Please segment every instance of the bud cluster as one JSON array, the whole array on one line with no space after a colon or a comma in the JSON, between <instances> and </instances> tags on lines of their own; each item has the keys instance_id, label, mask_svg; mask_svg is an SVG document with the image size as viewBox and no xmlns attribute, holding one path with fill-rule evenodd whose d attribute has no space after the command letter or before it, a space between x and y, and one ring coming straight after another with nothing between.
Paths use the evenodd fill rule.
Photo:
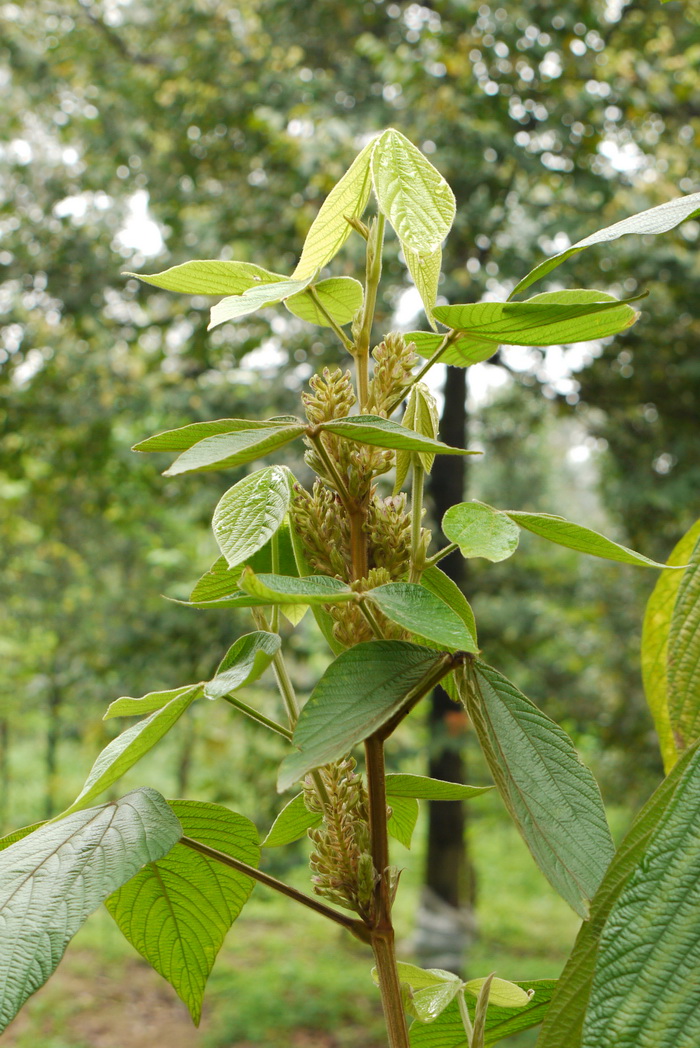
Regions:
<instances>
[{"instance_id":1,"label":"bud cluster","mask_svg":"<svg viewBox=\"0 0 700 1048\"><path fill-rule=\"evenodd\" d=\"M372 355L375 361L374 374L370 384L367 411L386 418L389 411L395 404L397 397L410 381L417 358L414 343L406 343L405 338L400 333L389 333L373 351Z\"/></svg>"}]
</instances>

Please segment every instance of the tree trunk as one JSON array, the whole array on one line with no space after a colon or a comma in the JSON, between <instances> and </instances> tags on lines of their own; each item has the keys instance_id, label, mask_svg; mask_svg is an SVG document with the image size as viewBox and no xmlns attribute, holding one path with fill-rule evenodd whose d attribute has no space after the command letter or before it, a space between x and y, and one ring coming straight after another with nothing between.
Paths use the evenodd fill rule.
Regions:
<instances>
[{"instance_id":1,"label":"tree trunk","mask_svg":"<svg viewBox=\"0 0 700 1048\"><path fill-rule=\"evenodd\" d=\"M424 889L417 919L416 949L423 964L457 970L461 967L464 953L472 938L475 891L474 870L467 853L465 835L465 811L461 802L431 802L429 806L428 844ZM429 718L430 753L428 774L432 777L457 782L465 782L464 740L468 722L463 709L452 702L444 690L438 686L432 694ZM444 391L445 399L440 428L440 439L454 446L464 447L467 440L466 369L449 367ZM437 455L432 472L430 489L435 520L438 524L446 510L455 503L463 501L466 481L465 459ZM441 562L441 567L463 590L466 580L465 562L457 552Z\"/></svg>"}]
</instances>

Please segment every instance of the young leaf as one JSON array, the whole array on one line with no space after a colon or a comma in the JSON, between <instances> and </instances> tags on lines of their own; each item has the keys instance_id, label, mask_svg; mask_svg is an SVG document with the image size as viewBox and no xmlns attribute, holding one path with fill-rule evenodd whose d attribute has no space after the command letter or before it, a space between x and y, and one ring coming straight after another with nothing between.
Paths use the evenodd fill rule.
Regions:
<instances>
[{"instance_id":1,"label":"young leaf","mask_svg":"<svg viewBox=\"0 0 700 1048\"><path fill-rule=\"evenodd\" d=\"M190 601L195 602L201 601L205 602L239 593L238 582L243 571L244 564L238 564L230 569L225 557L221 556L217 559L209 570L199 579L190 595ZM291 530L287 516L275 534L277 540L280 572L286 575L298 575L292 542ZM245 561L256 573L269 573L272 569L271 538L264 546Z\"/></svg>"},{"instance_id":2,"label":"young leaf","mask_svg":"<svg viewBox=\"0 0 700 1048\"><path fill-rule=\"evenodd\" d=\"M437 247L431 252L426 253L418 252L406 245L401 245L409 272L420 295L426 315L433 329L437 330L432 311L436 301L442 262L442 252L441 247Z\"/></svg>"},{"instance_id":3,"label":"young leaf","mask_svg":"<svg viewBox=\"0 0 700 1048\"><path fill-rule=\"evenodd\" d=\"M489 339L481 339L465 336L461 336L447 348L440 358L440 362L454 366L468 367L488 359L498 352L498 344ZM445 334L437 334L421 331L415 331L405 334L406 342L413 342L418 354L427 359L431 358L439 349L445 338Z\"/></svg>"},{"instance_id":4,"label":"young leaf","mask_svg":"<svg viewBox=\"0 0 700 1048\"><path fill-rule=\"evenodd\" d=\"M407 797L391 797L387 796L387 800L392 812L387 824L388 833L410 850L412 836L419 814L419 804L415 798Z\"/></svg>"},{"instance_id":5,"label":"young leaf","mask_svg":"<svg viewBox=\"0 0 700 1048\"><path fill-rule=\"evenodd\" d=\"M666 772L670 771L678 757L669 714L667 670L668 640L674 606L683 575L679 572L666 571L661 573L647 604L642 632L641 655L642 673L646 698L654 720ZM669 565L687 564L700 537L700 519L691 528L675 547L668 560Z\"/></svg>"},{"instance_id":6,"label":"young leaf","mask_svg":"<svg viewBox=\"0 0 700 1048\"><path fill-rule=\"evenodd\" d=\"M208 331L226 322L248 315L268 306L275 305L303 291L311 283L312 276L305 279L284 279L264 284L257 284L249 288L241 294L224 298L211 309Z\"/></svg>"},{"instance_id":7,"label":"young leaf","mask_svg":"<svg viewBox=\"0 0 700 1048\"><path fill-rule=\"evenodd\" d=\"M535 990L528 1005L517 1009L505 1009L490 1004L486 1017L484 1044L490 1046L508 1036L538 1025L545 1015L556 986L556 980L533 980L517 983L524 991ZM410 1032L410 1048L468 1048L465 1030L460 1015L458 1003L456 999L431 1024L413 1023ZM468 999L468 1005L472 1019L474 1018L474 1002ZM576 1048L572 1043L566 1048Z\"/></svg>"},{"instance_id":8,"label":"young leaf","mask_svg":"<svg viewBox=\"0 0 700 1048\"><path fill-rule=\"evenodd\" d=\"M640 315L628 305L602 292L589 292L591 297L566 303L559 300L551 301L552 294L538 296L539 300L521 303L505 302L484 302L434 307L434 314L437 319L450 328L501 344L509 344L535 346L577 342L600 338L617 333L630 327ZM569 295L584 296L584 292L570 292ZM562 291L553 294L564 295Z\"/></svg>"},{"instance_id":9,"label":"young leaf","mask_svg":"<svg viewBox=\"0 0 700 1048\"><path fill-rule=\"evenodd\" d=\"M320 824L322 820L322 814L309 811L304 801L304 796L300 793L287 803L284 808L280 811L263 843L263 847L277 847L291 843L305 836L307 830Z\"/></svg>"},{"instance_id":10,"label":"young leaf","mask_svg":"<svg viewBox=\"0 0 700 1048\"><path fill-rule=\"evenodd\" d=\"M470 634L477 644L478 639L475 619L471 607L456 583L451 579L436 565L431 565L423 571L421 578L421 584L432 593L437 596L452 608L460 617L465 624Z\"/></svg>"},{"instance_id":11,"label":"young leaf","mask_svg":"<svg viewBox=\"0 0 700 1048\"><path fill-rule=\"evenodd\" d=\"M146 866L106 901L106 907L127 939L152 967L170 983L188 1008L195 1024L199 1026L203 996L207 980L226 934L240 913L254 886L251 878L179 843L169 853ZM193 801L171 801L171 807L179 820L184 834L257 868L260 855L257 830L252 822L220 805Z\"/></svg>"},{"instance_id":12,"label":"young leaf","mask_svg":"<svg viewBox=\"0 0 700 1048\"><path fill-rule=\"evenodd\" d=\"M106 712L103 719L105 720L120 716L144 716L161 709L172 700L190 691L195 685L190 684L174 689L151 692L139 698L135 698L127 696L122 696L111 703Z\"/></svg>"},{"instance_id":13,"label":"young leaf","mask_svg":"<svg viewBox=\"0 0 700 1048\"><path fill-rule=\"evenodd\" d=\"M537 1048L580 1048L581 1032L590 994L600 936L610 912L622 889L644 856L648 843L672 800L676 789L691 761L700 748L697 744L682 756L638 814L613 859L596 894L591 902L590 919L582 924L573 949L558 982L537 1043Z\"/></svg>"},{"instance_id":14,"label":"young leaf","mask_svg":"<svg viewBox=\"0 0 700 1048\"><path fill-rule=\"evenodd\" d=\"M401 426L418 433L436 440L439 426L439 414L434 396L424 383L418 382L411 387ZM396 462L394 495L401 489L411 464L412 452L397 451ZM430 473L433 465L435 456L431 454L419 453L419 460L426 473Z\"/></svg>"},{"instance_id":15,"label":"young leaf","mask_svg":"<svg viewBox=\"0 0 700 1048\"><path fill-rule=\"evenodd\" d=\"M374 446L392 449L430 453L465 455L478 453L449 446L383 418L371 415L355 415L321 424L319 428L347 439Z\"/></svg>"},{"instance_id":16,"label":"young leaf","mask_svg":"<svg viewBox=\"0 0 700 1048\"><path fill-rule=\"evenodd\" d=\"M213 679L204 685L204 696L209 699L217 699L257 680L271 662L281 645L281 638L276 634L260 631L245 635L237 640L229 650L219 666Z\"/></svg>"},{"instance_id":17,"label":"young leaf","mask_svg":"<svg viewBox=\"0 0 700 1048\"><path fill-rule=\"evenodd\" d=\"M157 791L140 788L117 801L46 824L0 853L0 908L4 934L0 951L0 1031L4 1030L30 995L42 986L56 968L71 938L89 916L112 892L131 878L144 864L162 858L183 835L177 818Z\"/></svg>"},{"instance_id":18,"label":"young leaf","mask_svg":"<svg viewBox=\"0 0 700 1048\"><path fill-rule=\"evenodd\" d=\"M700 736L700 541L699 539L689 559L690 565L683 574L673 610L668 638L667 661L668 687L668 711L675 744L679 750L685 749Z\"/></svg>"},{"instance_id":19,"label":"young leaf","mask_svg":"<svg viewBox=\"0 0 700 1048\"><path fill-rule=\"evenodd\" d=\"M331 191L321 207L308 232L299 261L293 275L294 279L311 278L336 255L352 231L346 218L360 218L366 207L371 189L370 159L377 141L376 137L364 147L345 174Z\"/></svg>"},{"instance_id":20,"label":"young leaf","mask_svg":"<svg viewBox=\"0 0 700 1048\"><path fill-rule=\"evenodd\" d=\"M488 1003L507 1009L524 1007L530 1002L530 994L518 984L491 976L487 978L480 978L467 981L464 986L465 990L478 998L486 982L489 981Z\"/></svg>"},{"instance_id":21,"label":"young leaf","mask_svg":"<svg viewBox=\"0 0 700 1048\"><path fill-rule=\"evenodd\" d=\"M404 962L398 961L397 966L400 981L407 984L413 989L418 989L455 983L461 986L461 980L455 973L440 969L426 969Z\"/></svg>"},{"instance_id":22,"label":"young leaf","mask_svg":"<svg viewBox=\"0 0 700 1048\"><path fill-rule=\"evenodd\" d=\"M158 274L147 275L127 272L123 275L135 277L145 283L170 291L196 295L240 295L249 288L261 283L267 284L287 280L284 276L267 270L252 263L233 261L209 260L193 260L170 268Z\"/></svg>"},{"instance_id":23,"label":"young leaf","mask_svg":"<svg viewBox=\"0 0 700 1048\"><path fill-rule=\"evenodd\" d=\"M477 661L463 690L467 708L497 787L521 834L541 870L553 886L581 917L588 917L588 902L596 892L614 851L598 787L591 773L581 762L569 737L498 672Z\"/></svg>"},{"instance_id":24,"label":"young leaf","mask_svg":"<svg viewBox=\"0 0 700 1048\"><path fill-rule=\"evenodd\" d=\"M696 818L700 803L700 757L696 751L650 839L643 856L612 907L601 936L581 1044L583 1048L633 1048L650 1045L656 1048L689 1048L700 1043L700 1021L695 974L700 967L700 838Z\"/></svg>"},{"instance_id":25,"label":"young leaf","mask_svg":"<svg viewBox=\"0 0 700 1048\"><path fill-rule=\"evenodd\" d=\"M284 305L293 315L318 326L327 327L332 326L325 314L329 315L336 324L340 326L350 323L363 303L364 293L362 284L353 277L338 277L322 280L313 286L313 291L323 307L323 311L319 306L308 289L286 300Z\"/></svg>"},{"instance_id":26,"label":"young leaf","mask_svg":"<svg viewBox=\"0 0 700 1048\"><path fill-rule=\"evenodd\" d=\"M301 422L295 425L273 424L262 427L257 424L247 430L219 434L203 439L180 455L168 470L164 471L164 476L174 476L187 473L233 468L262 457L296 439L307 429Z\"/></svg>"},{"instance_id":27,"label":"young leaf","mask_svg":"<svg viewBox=\"0 0 700 1048\"><path fill-rule=\"evenodd\" d=\"M435 252L448 235L455 215L455 202L453 193L445 179L416 147L397 130L389 128L377 140L371 158L372 177L379 208L386 216L396 232L403 245L423 255Z\"/></svg>"},{"instance_id":28,"label":"young leaf","mask_svg":"<svg viewBox=\"0 0 700 1048\"><path fill-rule=\"evenodd\" d=\"M684 221L700 214L700 192L683 197L680 197L625 219L592 234L556 255L542 262L520 281L511 294L511 298L525 290L534 283L549 273L570 257L589 247L600 243L609 242L628 234L638 234L645 235L662 233L668 231Z\"/></svg>"},{"instance_id":29,"label":"young leaf","mask_svg":"<svg viewBox=\"0 0 700 1048\"><path fill-rule=\"evenodd\" d=\"M274 419L263 421L255 421L239 419L221 419L210 421L194 423L172 430L162 432L145 439L134 446L132 450L142 452L181 452L187 450L208 437L257 429L284 428L287 423L279 422Z\"/></svg>"},{"instance_id":30,"label":"young leaf","mask_svg":"<svg viewBox=\"0 0 700 1048\"><path fill-rule=\"evenodd\" d=\"M379 729L401 710L409 708L432 688L449 670L453 663L453 658L424 647L400 641L370 641L358 644L338 656L330 665L314 689L302 711L294 733L294 743L301 751L289 755L282 763L278 783L279 791L285 790L309 771L344 756L357 744Z\"/></svg>"},{"instance_id":31,"label":"young leaf","mask_svg":"<svg viewBox=\"0 0 700 1048\"><path fill-rule=\"evenodd\" d=\"M469 799L491 791L494 787L477 787L459 783L454 783L419 775L404 773L389 773L386 777L386 793L389 798L407 797L435 801L451 801Z\"/></svg>"},{"instance_id":32,"label":"young leaf","mask_svg":"<svg viewBox=\"0 0 700 1048\"><path fill-rule=\"evenodd\" d=\"M458 614L439 598L420 585L409 583L397 582L385 584L369 591L366 596L391 620L410 632L433 642L449 650L467 651L473 653L478 651L476 643Z\"/></svg>"},{"instance_id":33,"label":"young leaf","mask_svg":"<svg viewBox=\"0 0 700 1048\"><path fill-rule=\"evenodd\" d=\"M271 466L253 473L229 489L222 497L215 510L212 522L215 539L229 566L234 567L243 563L264 546L281 525L287 514L291 498L290 474L284 467Z\"/></svg>"},{"instance_id":34,"label":"young leaf","mask_svg":"<svg viewBox=\"0 0 700 1048\"><path fill-rule=\"evenodd\" d=\"M480 502L474 501L451 506L444 515L441 527L446 538L458 544L463 557L483 557L493 562L498 562L509 558L516 551L519 541L519 529L508 516Z\"/></svg>"},{"instance_id":35,"label":"young leaf","mask_svg":"<svg viewBox=\"0 0 700 1048\"><path fill-rule=\"evenodd\" d=\"M287 577L275 574L256 575L250 568L246 568L239 581L240 589L263 604L315 604L340 603L356 599L356 594L346 585L337 579L327 576L306 576L302 578Z\"/></svg>"},{"instance_id":36,"label":"young leaf","mask_svg":"<svg viewBox=\"0 0 700 1048\"><path fill-rule=\"evenodd\" d=\"M152 748L169 731L184 712L202 693L202 684L195 684L183 690L178 689L179 693L164 706L127 729L109 743L98 756L78 797L63 813L63 817L85 808L92 801L117 781Z\"/></svg>"},{"instance_id":37,"label":"young leaf","mask_svg":"<svg viewBox=\"0 0 700 1048\"><path fill-rule=\"evenodd\" d=\"M659 568L668 567L608 539L592 530L555 515L517 511L504 511L508 517L521 527L557 544L587 554L622 563Z\"/></svg>"}]
</instances>

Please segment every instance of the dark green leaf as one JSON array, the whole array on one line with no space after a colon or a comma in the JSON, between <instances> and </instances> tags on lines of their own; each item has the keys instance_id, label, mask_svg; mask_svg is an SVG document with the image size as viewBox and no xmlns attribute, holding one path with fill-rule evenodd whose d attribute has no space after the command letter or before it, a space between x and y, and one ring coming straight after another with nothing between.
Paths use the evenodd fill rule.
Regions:
<instances>
[{"instance_id":1,"label":"dark green leaf","mask_svg":"<svg viewBox=\"0 0 700 1048\"><path fill-rule=\"evenodd\" d=\"M683 576L679 571L661 573L647 604L642 634L641 655L642 672L647 702L653 716L666 772L670 771L678 757L669 714L667 668L668 641L674 607ZM668 560L669 565L687 564L700 537L700 519L691 528L675 547Z\"/></svg>"},{"instance_id":2,"label":"dark green leaf","mask_svg":"<svg viewBox=\"0 0 700 1048\"><path fill-rule=\"evenodd\" d=\"M660 568L667 566L654 561L630 549L608 539L596 532L581 525L571 522L560 516L516 511L507 511L507 516L522 528L526 529L552 542L580 552L622 563Z\"/></svg>"},{"instance_id":3,"label":"dark green leaf","mask_svg":"<svg viewBox=\"0 0 700 1048\"><path fill-rule=\"evenodd\" d=\"M342 326L349 323L363 304L364 292L362 283L350 277L334 277L319 282L313 285L313 292L323 308L319 307L309 289L286 300L285 306L294 315L317 326L328 327L332 326L323 311L328 314L337 325Z\"/></svg>"},{"instance_id":4,"label":"dark green leaf","mask_svg":"<svg viewBox=\"0 0 700 1048\"><path fill-rule=\"evenodd\" d=\"M469 799L490 791L493 787L478 787L436 779L419 775L404 773L389 773L386 777L386 791L388 797L409 797L434 801L451 801Z\"/></svg>"},{"instance_id":5,"label":"dark green leaf","mask_svg":"<svg viewBox=\"0 0 700 1048\"><path fill-rule=\"evenodd\" d=\"M240 295L249 288L261 283L267 284L285 280L284 276L277 274L251 263L232 261L210 260L194 260L176 266L157 274L147 275L136 273L125 273L124 275L133 276L146 283L171 291L196 295Z\"/></svg>"},{"instance_id":6,"label":"dark green leaf","mask_svg":"<svg viewBox=\"0 0 700 1048\"><path fill-rule=\"evenodd\" d=\"M176 844L169 853L146 866L106 901L107 908L126 938L154 969L168 981L187 1006L196 1025L200 1022L202 1001L207 980L226 934L240 913L254 886L251 878L181 844ZM172 801L171 805L185 835L257 868L260 855L257 831L252 822L220 805L193 801Z\"/></svg>"},{"instance_id":7,"label":"dark green leaf","mask_svg":"<svg viewBox=\"0 0 700 1048\"><path fill-rule=\"evenodd\" d=\"M555 980L533 980L529 982L520 981L516 984L526 991L533 989L534 993L527 1006L517 1009L506 1009L490 1005L486 1017L485 1045L489 1046L508 1036L538 1025L545 1015L556 986ZM428 1024L415 1022L410 1031L410 1048L468 1048L465 1030L460 1016L458 1003L455 999L436 1020ZM472 1021L474 1016L474 1001L467 1001Z\"/></svg>"},{"instance_id":8,"label":"dark green leaf","mask_svg":"<svg viewBox=\"0 0 700 1048\"><path fill-rule=\"evenodd\" d=\"M288 844L305 836L308 829L319 825L322 821L322 814L309 811L304 801L304 796L300 793L285 805L277 817L263 843L263 847L276 847Z\"/></svg>"},{"instance_id":9,"label":"dark green leaf","mask_svg":"<svg viewBox=\"0 0 700 1048\"><path fill-rule=\"evenodd\" d=\"M508 558L516 551L519 541L519 529L508 516L480 502L474 501L451 506L444 515L441 526L444 534L450 541L458 544L463 557L483 557L493 562L499 562Z\"/></svg>"},{"instance_id":10,"label":"dark green leaf","mask_svg":"<svg viewBox=\"0 0 700 1048\"><path fill-rule=\"evenodd\" d=\"M234 567L247 561L254 553L263 548L280 527L287 514L291 498L290 473L284 467L272 466L253 473L232 487L222 496L215 510L212 523L215 539L229 566Z\"/></svg>"},{"instance_id":11,"label":"dark green leaf","mask_svg":"<svg viewBox=\"0 0 700 1048\"><path fill-rule=\"evenodd\" d=\"M356 415L321 424L322 429L344 438L373 446L410 451L463 455L478 453L451 447L378 416L368 415Z\"/></svg>"},{"instance_id":12,"label":"dark green leaf","mask_svg":"<svg viewBox=\"0 0 700 1048\"><path fill-rule=\"evenodd\" d=\"M437 596L458 613L474 640L478 642L477 632L474 614L467 600L455 582L451 579L436 565L431 565L424 570L421 577L421 584L432 593Z\"/></svg>"},{"instance_id":13,"label":"dark green leaf","mask_svg":"<svg viewBox=\"0 0 700 1048\"><path fill-rule=\"evenodd\" d=\"M344 602L355 600L357 596L348 586L336 579L328 576L305 576L301 578L290 577L274 574L257 575L248 567L243 573L239 582L240 589L261 603L270 605L275 604L321 604Z\"/></svg>"},{"instance_id":14,"label":"dark green leaf","mask_svg":"<svg viewBox=\"0 0 700 1048\"><path fill-rule=\"evenodd\" d=\"M367 596L388 618L410 632L433 642L449 650L459 650L474 653L478 651L477 645L460 616L438 597L422 586L410 583L397 582L383 585L368 591Z\"/></svg>"},{"instance_id":15,"label":"dark green leaf","mask_svg":"<svg viewBox=\"0 0 700 1048\"><path fill-rule=\"evenodd\" d=\"M626 234L659 234L670 230L683 221L694 217L700 213L700 192L683 197L680 197L627 218L592 234L563 251L539 264L514 288L511 297L520 293L553 270L567 259L588 247L601 243L613 241Z\"/></svg>"},{"instance_id":16,"label":"dark green leaf","mask_svg":"<svg viewBox=\"0 0 700 1048\"><path fill-rule=\"evenodd\" d=\"M238 564L231 569L224 556L217 559L209 570L198 581L190 595L190 602L209 601L239 593L238 582L245 564ZM294 575L298 574L292 542L291 531L288 518L284 519L275 535L277 540L281 574ZM245 562L257 573L268 573L272 570L271 539Z\"/></svg>"},{"instance_id":17,"label":"dark green leaf","mask_svg":"<svg viewBox=\"0 0 700 1048\"><path fill-rule=\"evenodd\" d=\"M700 539L689 558L690 565L683 574L673 610L668 638L667 659L668 689L668 711L675 744L679 750L685 749L700 736Z\"/></svg>"},{"instance_id":18,"label":"dark green leaf","mask_svg":"<svg viewBox=\"0 0 700 1048\"><path fill-rule=\"evenodd\" d=\"M204 685L204 696L210 699L217 699L257 680L269 665L280 648L281 640L277 634L260 631L242 636L231 647L219 666L213 679Z\"/></svg>"},{"instance_id":19,"label":"dark green leaf","mask_svg":"<svg viewBox=\"0 0 700 1048\"><path fill-rule=\"evenodd\" d=\"M71 938L89 916L112 892L131 878L144 864L162 858L183 835L179 821L158 792L140 788L117 801L48 823L4 850L0 856L0 912L2 916L2 943L0 947L0 1031L4 1030L30 995L42 986L56 968Z\"/></svg>"},{"instance_id":20,"label":"dark green leaf","mask_svg":"<svg viewBox=\"0 0 700 1048\"><path fill-rule=\"evenodd\" d=\"M305 426L300 423L296 425L275 424L265 427L256 426L247 430L219 434L203 439L180 455L168 470L164 471L164 475L173 476L188 473L233 468L262 457L296 439L305 431Z\"/></svg>"},{"instance_id":21,"label":"dark green leaf","mask_svg":"<svg viewBox=\"0 0 700 1048\"><path fill-rule=\"evenodd\" d=\"M386 724L397 712L410 706L427 692L448 670L452 662L451 657L439 654L425 647L399 641L372 641L361 643L342 653L330 665L316 686L302 711L294 733L294 743L301 751L289 755L282 764L278 784L280 791L285 790L310 770L341 758L357 744Z\"/></svg>"},{"instance_id":22,"label":"dark green leaf","mask_svg":"<svg viewBox=\"0 0 700 1048\"><path fill-rule=\"evenodd\" d=\"M63 814L64 816L82 809L117 781L152 748L169 731L184 712L202 693L202 684L195 684L183 690L177 688L177 694L165 705L127 729L109 743L98 756L78 797Z\"/></svg>"},{"instance_id":23,"label":"dark green leaf","mask_svg":"<svg viewBox=\"0 0 700 1048\"><path fill-rule=\"evenodd\" d=\"M572 952L560 978L537 1043L537 1048L580 1048L581 1034L592 983L600 935L610 912L622 889L644 855L650 839L673 798L676 787L681 780L693 756L699 750L697 745L679 759L669 775L660 785L638 814L613 859L596 894L591 902L590 919L582 924Z\"/></svg>"},{"instance_id":24,"label":"dark green leaf","mask_svg":"<svg viewBox=\"0 0 700 1048\"><path fill-rule=\"evenodd\" d=\"M434 307L434 316L448 327L499 344L532 345L549 345L557 343L571 343L601 338L629 328L640 315L628 305L601 292L590 292L590 299L576 300L569 303L544 300L523 302L484 302ZM584 296L585 292L570 292L571 295Z\"/></svg>"},{"instance_id":25,"label":"dark green leaf","mask_svg":"<svg viewBox=\"0 0 700 1048\"><path fill-rule=\"evenodd\" d=\"M598 787L591 773L581 762L570 739L562 729L547 717L504 677L485 664L477 662L469 674L469 682L465 689L466 705L496 784L506 805L540 869L563 898L584 918L588 916L588 902L597 890L614 851Z\"/></svg>"},{"instance_id":26,"label":"dark green leaf","mask_svg":"<svg viewBox=\"0 0 700 1048\"><path fill-rule=\"evenodd\" d=\"M696 974L700 967L700 836L697 816L700 809L700 752L694 753L639 862L614 903L600 938L592 986L582 1036L582 1048L692 1048L700 1042L700 1015Z\"/></svg>"}]
</instances>

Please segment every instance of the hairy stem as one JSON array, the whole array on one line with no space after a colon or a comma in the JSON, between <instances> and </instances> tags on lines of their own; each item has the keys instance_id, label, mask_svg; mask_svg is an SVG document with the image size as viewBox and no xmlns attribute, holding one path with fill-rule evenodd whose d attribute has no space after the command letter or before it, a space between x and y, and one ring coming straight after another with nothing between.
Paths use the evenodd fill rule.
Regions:
<instances>
[{"instance_id":1,"label":"hairy stem","mask_svg":"<svg viewBox=\"0 0 700 1048\"><path fill-rule=\"evenodd\" d=\"M258 869L193 839L183 836L179 843L201 854L248 876L324 916L345 928L362 941L370 943L370 934L363 922L338 912L321 901L308 896L287 884Z\"/></svg>"},{"instance_id":2,"label":"hairy stem","mask_svg":"<svg viewBox=\"0 0 700 1048\"><path fill-rule=\"evenodd\" d=\"M364 529L366 514L366 505L355 502L349 509L351 559L354 579L367 578L369 568L367 542L367 536Z\"/></svg>"},{"instance_id":3,"label":"hairy stem","mask_svg":"<svg viewBox=\"0 0 700 1048\"><path fill-rule=\"evenodd\" d=\"M417 373L413 376L409 382L392 401L387 409L387 417L390 417L393 412L407 395L412 387L421 380L426 375L433 365L439 362L447 350L458 338L461 333L457 331L452 330L445 335L441 344L433 355Z\"/></svg>"},{"instance_id":4,"label":"hairy stem","mask_svg":"<svg viewBox=\"0 0 700 1048\"><path fill-rule=\"evenodd\" d=\"M436 564L441 560L459 548L458 543L451 543L430 557L426 559L424 567L428 567Z\"/></svg>"},{"instance_id":5,"label":"hairy stem","mask_svg":"<svg viewBox=\"0 0 700 1048\"><path fill-rule=\"evenodd\" d=\"M273 658L272 663L279 690L284 702L288 717L290 726L293 730L299 717L299 707L294 688L283 657L279 650Z\"/></svg>"},{"instance_id":6,"label":"hairy stem","mask_svg":"<svg viewBox=\"0 0 700 1048\"><path fill-rule=\"evenodd\" d=\"M367 245L365 295L361 328L354 347L354 355L356 363L358 400L361 412L366 410L369 393L369 355L372 327L375 313L377 293L381 276L382 264L382 254L385 224L384 215L380 212L374 221Z\"/></svg>"},{"instance_id":7,"label":"hairy stem","mask_svg":"<svg viewBox=\"0 0 700 1048\"><path fill-rule=\"evenodd\" d=\"M277 722L268 718L233 695L226 695L222 698L231 705L252 719L287 739L291 741L292 737L292 732Z\"/></svg>"},{"instance_id":8,"label":"hairy stem","mask_svg":"<svg viewBox=\"0 0 700 1048\"><path fill-rule=\"evenodd\" d=\"M458 993L458 1004L461 1018L467 1037L467 1044L471 1047L473 1036L473 1028L463 990Z\"/></svg>"}]
</instances>

